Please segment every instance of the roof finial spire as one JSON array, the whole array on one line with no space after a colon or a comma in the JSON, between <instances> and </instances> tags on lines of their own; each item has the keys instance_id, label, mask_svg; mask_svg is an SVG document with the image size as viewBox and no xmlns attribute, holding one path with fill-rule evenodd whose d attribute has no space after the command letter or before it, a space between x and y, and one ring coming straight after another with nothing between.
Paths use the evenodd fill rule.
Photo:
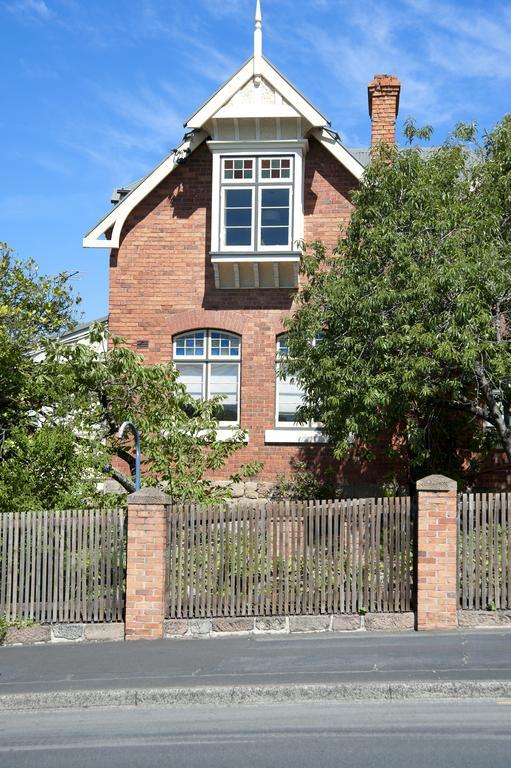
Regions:
<instances>
[{"instance_id":1,"label":"roof finial spire","mask_svg":"<svg viewBox=\"0 0 511 768\"><path fill-rule=\"evenodd\" d=\"M254 74L255 84L259 85L261 81L262 59L263 56L262 51L262 17L260 0L257 0L256 6L254 40Z\"/></svg>"}]
</instances>

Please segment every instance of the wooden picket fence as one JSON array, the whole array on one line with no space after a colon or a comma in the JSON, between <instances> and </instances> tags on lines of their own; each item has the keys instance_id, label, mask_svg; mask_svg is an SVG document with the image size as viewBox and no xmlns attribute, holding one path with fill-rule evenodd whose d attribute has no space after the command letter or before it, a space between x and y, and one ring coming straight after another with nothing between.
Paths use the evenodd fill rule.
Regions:
<instances>
[{"instance_id":1,"label":"wooden picket fence","mask_svg":"<svg viewBox=\"0 0 511 768\"><path fill-rule=\"evenodd\" d=\"M169 518L169 581L168 614L170 618L229 617L334 613L355 613L361 610L391 612L408 611L413 609L413 564L414 516L410 498L389 498L328 501L324 502L288 502L249 506L242 504L229 508L222 506L179 505L171 508Z\"/></svg>"},{"instance_id":2,"label":"wooden picket fence","mask_svg":"<svg viewBox=\"0 0 511 768\"><path fill-rule=\"evenodd\" d=\"M466 610L511 609L511 493L484 493L482 494L464 494L459 497L458 513L459 523L458 565L459 571L459 607Z\"/></svg>"},{"instance_id":3,"label":"wooden picket fence","mask_svg":"<svg viewBox=\"0 0 511 768\"><path fill-rule=\"evenodd\" d=\"M123 619L125 593L125 510L119 509L7 513L0 516L0 616L4 614L8 620L31 620L39 622L115 622Z\"/></svg>"}]
</instances>

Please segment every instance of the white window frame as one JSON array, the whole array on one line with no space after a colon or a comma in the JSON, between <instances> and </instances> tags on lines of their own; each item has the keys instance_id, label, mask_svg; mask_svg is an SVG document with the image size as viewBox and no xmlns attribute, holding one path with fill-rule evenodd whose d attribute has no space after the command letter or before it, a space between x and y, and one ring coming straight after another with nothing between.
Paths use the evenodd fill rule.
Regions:
<instances>
[{"instance_id":1,"label":"white window frame","mask_svg":"<svg viewBox=\"0 0 511 768\"><path fill-rule=\"evenodd\" d=\"M237 399L237 417L236 421L232 421L218 420L218 426L226 428L232 428L239 427L241 419L241 378L242 356L242 336L231 332L213 328L209 329L200 328L176 334L173 339L173 362L176 367L179 363L188 364L202 365L202 399L210 399L211 366L215 364L236 364L238 368L236 397ZM204 356L176 356L177 339L193 332L201 332L205 334ZM212 356L212 333L220 333L235 338L239 340L239 354L237 357L225 355Z\"/></svg>"},{"instance_id":2,"label":"white window frame","mask_svg":"<svg viewBox=\"0 0 511 768\"><path fill-rule=\"evenodd\" d=\"M257 243L259 252L271 252L290 251L293 243L292 235L293 229L293 186L286 180L287 184L279 184L277 188L274 185L265 183L258 186L258 205L256 221L257 223ZM261 244L262 236L262 195L263 191L274 188L281 189L289 189L289 210L288 239L286 245L273 245L267 246Z\"/></svg>"},{"instance_id":3,"label":"white window frame","mask_svg":"<svg viewBox=\"0 0 511 768\"><path fill-rule=\"evenodd\" d=\"M257 164L258 180L260 185L271 185L275 184L294 185L295 178L294 165L295 167L294 157L288 153L277 154L273 153L274 154L262 155L256 159ZM291 159L290 174L289 178L263 178L262 174L263 172L262 163L266 160L271 161L277 159Z\"/></svg>"},{"instance_id":4,"label":"white window frame","mask_svg":"<svg viewBox=\"0 0 511 768\"><path fill-rule=\"evenodd\" d=\"M232 185L230 184L221 186L221 225L220 229L221 237L221 247L223 252L253 252L254 248L254 237L256 222L254 203L255 193L255 185L249 185L245 182L244 184ZM251 211L252 215L251 224L251 241L249 246L228 246L225 242L227 225L225 221L226 209L226 203L225 205L226 196L225 192L232 190L239 191L245 189L251 192Z\"/></svg>"},{"instance_id":5,"label":"white window frame","mask_svg":"<svg viewBox=\"0 0 511 768\"><path fill-rule=\"evenodd\" d=\"M309 146L307 139L279 140L245 142L219 141L208 141L208 146L213 156L211 231L211 254L232 254L239 253L241 257L246 257L250 252L247 247L226 247L223 242L226 237L223 233L224 211L224 196L222 190L229 187L236 188L244 187L256 189L260 185L266 186L283 185L291 186L292 190L290 217L289 247L285 249L279 246L266 248L262 253L286 254L293 253L296 249L296 243L304 239L304 179L305 167L304 158ZM253 180L223 181L223 160L241 158L252 158L256 161L255 170L256 175ZM258 179L261 159L270 159L273 157L291 157L293 179ZM258 253L256 237L252 250L253 255ZM253 233L258 224L254 219L253 224Z\"/></svg>"},{"instance_id":6,"label":"white window frame","mask_svg":"<svg viewBox=\"0 0 511 768\"><path fill-rule=\"evenodd\" d=\"M250 154L246 155L234 156L222 156L221 161L221 185L234 185L238 186L249 185L254 185L257 177L257 168L258 158ZM244 178L240 179L224 179L225 162L229 160L233 161L240 160L252 160L253 164L252 171L252 179L248 179ZM233 176L234 174L234 168L233 170Z\"/></svg>"},{"instance_id":7,"label":"white window frame","mask_svg":"<svg viewBox=\"0 0 511 768\"><path fill-rule=\"evenodd\" d=\"M278 430L299 430L302 432L321 432L321 425L319 422L309 421L304 423L294 422L284 422L279 420L279 383L285 381L279 377L279 365L281 365L283 361L279 359L278 354L279 355L278 349L279 339L287 335L285 332L277 336L275 344L276 354L276 364L275 368L276 376L275 399L275 425ZM317 338L311 340L314 347L317 343Z\"/></svg>"}]
</instances>

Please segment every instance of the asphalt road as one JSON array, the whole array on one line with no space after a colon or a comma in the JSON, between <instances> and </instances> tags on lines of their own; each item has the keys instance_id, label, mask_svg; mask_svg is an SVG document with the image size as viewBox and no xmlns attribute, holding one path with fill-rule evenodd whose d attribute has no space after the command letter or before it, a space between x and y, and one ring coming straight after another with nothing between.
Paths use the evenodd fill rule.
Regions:
<instances>
[{"instance_id":1,"label":"asphalt road","mask_svg":"<svg viewBox=\"0 0 511 768\"><path fill-rule=\"evenodd\" d=\"M437 633L367 633L247 637L224 639L57 645L0 648L0 694L73 690L241 685L346 683L466 680L511 681L511 631L496 631Z\"/></svg>"},{"instance_id":2,"label":"asphalt road","mask_svg":"<svg viewBox=\"0 0 511 768\"><path fill-rule=\"evenodd\" d=\"M4 768L96 768L105 765L109 768L161 768L168 766L183 768L276 768L310 768L339 768L343 766L371 768L473 768L490 765L494 768L509 768L511 760L511 701L494 702L490 701L433 702L369 702L231 707L192 707L177 709L129 709L28 713L0 713L0 764Z\"/></svg>"}]
</instances>

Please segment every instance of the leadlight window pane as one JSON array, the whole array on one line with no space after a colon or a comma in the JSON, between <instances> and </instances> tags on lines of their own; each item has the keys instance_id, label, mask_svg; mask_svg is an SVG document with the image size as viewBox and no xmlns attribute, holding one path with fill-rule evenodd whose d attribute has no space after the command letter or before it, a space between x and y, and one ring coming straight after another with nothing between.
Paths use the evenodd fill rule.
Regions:
<instances>
[{"instance_id":1,"label":"leadlight window pane","mask_svg":"<svg viewBox=\"0 0 511 768\"><path fill-rule=\"evenodd\" d=\"M211 332L211 354L215 357L231 357L238 358L240 355L240 339L237 337L220 333L222 332Z\"/></svg>"},{"instance_id":2,"label":"leadlight window pane","mask_svg":"<svg viewBox=\"0 0 511 768\"><path fill-rule=\"evenodd\" d=\"M266 158L261 160L261 179L263 180L267 179L278 180L291 178L291 158Z\"/></svg>"},{"instance_id":3,"label":"leadlight window pane","mask_svg":"<svg viewBox=\"0 0 511 768\"><path fill-rule=\"evenodd\" d=\"M224 181L237 180L253 180L254 176L253 170L254 168L254 160L243 158L241 159L224 159L223 164L223 177Z\"/></svg>"},{"instance_id":4,"label":"leadlight window pane","mask_svg":"<svg viewBox=\"0 0 511 768\"><path fill-rule=\"evenodd\" d=\"M205 335L204 331L198 331L179 336L176 340L175 345L175 353L177 357L204 357L205 343Z\"/></svg>"},{"instance_id":5,"label":"leadlight window pane","mask_svg":"<svg viewBox=\"0 0 511 768\"><path fill-rule=\"evenodd\" d=\"M223 400L216 415L219 421L226 422L238 422L238 387L239 365L226 363L212 363L209 388L209 397L223 396Z\"/></svg>"}]
</instances>

